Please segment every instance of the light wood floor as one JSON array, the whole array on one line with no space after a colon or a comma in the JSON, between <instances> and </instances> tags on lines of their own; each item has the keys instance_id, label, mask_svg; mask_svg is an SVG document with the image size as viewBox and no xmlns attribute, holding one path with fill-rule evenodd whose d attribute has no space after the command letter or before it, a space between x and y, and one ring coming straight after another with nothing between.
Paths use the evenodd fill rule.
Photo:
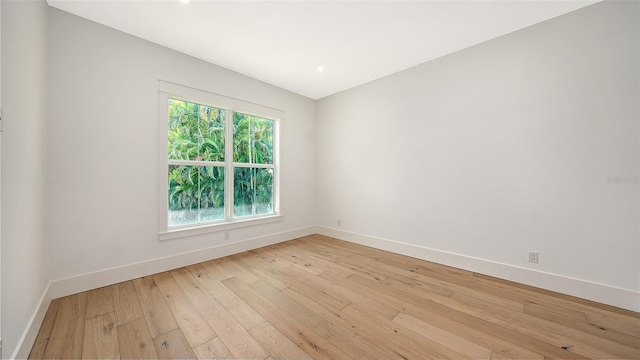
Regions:
<instances>
[{"instance_id":1,"label":"light wood floor","mask_svg":"<svg viewBox=\"0 0 640 360\"><path fill-rule=\"evenodd\" d=\"M640 314L517 284L321 236L316 235L54 300L50 306L30 355L32 359L48 358L135 358L334 359L640 359Z\"/></svg>"}]
</instances>

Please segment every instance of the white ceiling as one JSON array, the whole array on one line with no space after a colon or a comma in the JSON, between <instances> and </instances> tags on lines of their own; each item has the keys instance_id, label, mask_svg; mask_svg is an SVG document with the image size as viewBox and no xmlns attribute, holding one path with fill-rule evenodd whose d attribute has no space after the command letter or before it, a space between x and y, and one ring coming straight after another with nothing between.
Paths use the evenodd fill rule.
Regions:
<instances>
[{"instance_id":1,"label":"white ceiling","mask_svg":"<svg viewBox=\"0 0 640 360\"><path fill-rule=\"evenodd\" d=\"M49 5L136 36L264 81L314 99L318 99L523 28L597 2L576 0L536 1L445 1L234 1L192 0L187 5L175 0L48 0ZM318 66L323 66L325 71L317 72Z\"/></svg>"}]
</instances>

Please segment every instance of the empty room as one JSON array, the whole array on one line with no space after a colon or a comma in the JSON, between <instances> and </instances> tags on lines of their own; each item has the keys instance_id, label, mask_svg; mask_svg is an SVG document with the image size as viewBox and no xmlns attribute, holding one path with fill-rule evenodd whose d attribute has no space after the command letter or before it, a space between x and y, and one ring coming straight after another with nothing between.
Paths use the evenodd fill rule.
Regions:
<instances>
[{"instance_id":1,"label":"empty room","mask_svg":"<svg viewBox=\"0 0 640 360\"><path fill-rule=\"evenodd\" d=\"M6 359L640 359L640 1L408 1L2 0L0 4L0 355Z\"/></svg>"}]
</instances>

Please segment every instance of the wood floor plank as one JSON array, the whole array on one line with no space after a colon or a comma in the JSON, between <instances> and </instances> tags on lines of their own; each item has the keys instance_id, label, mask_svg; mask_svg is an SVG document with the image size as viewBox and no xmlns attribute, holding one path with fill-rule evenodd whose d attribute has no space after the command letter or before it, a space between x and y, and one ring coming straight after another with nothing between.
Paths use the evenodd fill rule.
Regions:
<instances>
[{"instance_id":1,"label":"wood floor plank","mask_svg":"<svg viewBox=\"0 0 640 360\"><path fill-rule=\"evenodd\" d=\"M252 271L260 280L267 281L270 285L279 289L283 289L289 286L287 283L269 273L268 269L275 260L275 258L269 254L264 252L262 248L248 252L252 256L254 264L258 266L252 266Z\"/></svg>"},{"instance_id":2,"label":"wood floor plank","mask_svg":"<svg viewBox=\"0 0 640 360\"><path fill-rule=\"evenodd\" d=\"M231 315L247 330L252 328L265 321L263 317L256 312L219 281L214 278L205 268L197 265L186 268L191 274L227 311Z\"/></svg>"},{"instance_id":3,"label":"wood floor plank","mask_svg":"<svg viewBox=\"0 0 640 360\"><path fill-rule=\"evenodd\" d=\"M366 247L361 246L357 245L347 242L343 242L335 238L329 238L322 236L311 236L304 239L316 249L320 249L324 251L328 254L334 254L340 257L346 257L351 256L355 254L362 254L367 251ZM373 255L372 258L376 258Z\"/></svg>"},{"instance_id":4,"label":"wood floor plank","mask_svg":"<svg viewBox=\"0 0 640 360\"><path fill-rule=\"evenodd\" d=\"M499 311L503 309L507 309L523 313L525 305L523 303L509 300L484 293L466 289L458 286L451 286L452 289L455 289L451 295L450 298L467 304L471 306L479 307L487 309L493 309ZM416 284L420 284L419 280ZM414 282L410 283L414 285Z\"/></svg>"},{"instance_id":5,"label":"wood floor plank","mask_svg":"<svg viewBox=\"0 0 640 360\"><path fill-rule=\"evenodd\" d=\"M254 273L259 279L269 283L272 286L279 289L283 289L288 287L289 285L286 281L286 279L283 279L274 274L270 270L270 268L273 263L271 260L267 261L255 261L254 267L252 269L252 273Z\"/></svg>"},{"instance_id":6,"label":"wood floor plank","mask_svg":"<svg viewBox=\"0 0 640 360\"><path fill-rule=\"evenodd\" d=\"M616 317L625 321L625 319L634 318L640 320L640 313L625 309L584 299L539 288L502 279L496 278L485 274L474 273L473 278L482 279L494 284L501 284L509 288L519 288L524 290L531 295L542 298L547 302L570 309L584 310L590 313L599 313L605 316L611 316Z\"/></svg>"},{"instance_id":7,"label":"wood floor plank","mask_svg":"<svg viewBox=\"0 0 640 360\"><path fill-rule=\"evenodd\" d=\"M346 327L335 326L335 324L325 317L321 316L295 300L287 296L278 290L261 281L258 281L248 285L268 301L278 307L281 311L285 311L306 325L323 338L331 341L332 345L347 354L360 354L367 358L380 358L383 354L375 350L368 344L364 342L352 331Z\"/></svg>"},{"instance_id":8,"label":"wood floor plank","mask_svg":"<svg viewBox=\"0 0 640 360\"><path fill-rule=\"evenodd\" d=\"M592 335L571 327L518 311L505 308L498 311L494 307L478 306L470 306L468 302L458 302L453 297L434 301L455 310L480 318L509 330L538 339L561 348L566 348L572 352L590 358L599 358L603 359L616 358L636 357L640 354L639 350L612 341L606 338Z\"/></svg>"},{"instance_id":9,"label":"wood floor plank","mask_svg":"<svg viewBox=\"0 0 640 360\"><path fill-rule=\"evenodd\" d=\"M389 257L383 256L378 259L378 261L392 261L396 263L405 263L412 266L419 266L420 268L427 269L432 273L435 273L443 275L450 276L463 279L472 280L475 278L475 273L470 271L445 265L440 264L429 261L424 260L411 257L405 257L404 259L395 257L395 259Z\"/></svg>"},{"instance_id":10,"label":"wood floor plank","mask_svg":"<svg viewBox=\"0 0 640 360\"><path fill-rule=\"evenodd\" d=\"M266 321L250 330L250 334L258 341L273 358L280 359L299 359L297 360L311 359L311 357L303 351L270 324Z\"/></svg>"},{"instance_id":11,"label":"wood floor plank","mask_svg":"<svg viewBox=\"0 0 640 360\"><path fill-rule=\"evenodd\" d=\"M316 331L320 335L326 339L335 334L332 330L330 321L322 317L311 311L299 303L283 294L280 290L272 287L263 281L258 281L253 283L249 284L250 287L268 301L278 307L281 311L285 311L300 321Z\"/></svg>"},{"instance_id":12,"label":"wood floor plank","mask_svg":"<svg viewBox=\"0 0 640 360\"><path fill-rule=\"evenodd\" d=\"M51 302L46 313L31 351L29 355L29 359L42 359L44 355L47 344L56 318L60 303L61 299L55 299L51 301Z\"/></svg>"},{"instance_id":13,"label":"wood floor plank","mask_svg":"<svg viewBox=\"0 0 640 360\"><path fill-rule=\"evenodd\" d=\"M118 345L120 353L120 357L123 359L157 359L158 355L155 349L154 344L149 331L146 320L143 318L139 318L117 326Z\"/></svg>"},{"instance_id":14,"label":"wood floor plank","mask_svg":"<svg viewBox=\"0 0 640 360\"><path fill-rule=\"evenodd\" d=\"M180 328L179 328L157 337L153 341L159 359L197 359L197 358Z\"/></svg>"},{"instance_id":15,"label":"wood floor plank","mask_svg":"<svg viewBox=\"0 0 640 360\"><path fill-rule=\"evenodd\" d=\"M263 265L265 270L264 275L266 278L264 281L271 284L274 280L287 284L287 287L294 287L303 292L313 294L310 296L321 298L327 304L338 310L343 308L350 303L338 295L333 295L333 287L327 282L313 274L302 271L296 272L293 267L297 266L285 260L277 259L273 259ZM259 262L254 268L261 268Z\"/></svg>"},{"instance_id":16,"label":"wood floor plank","mask_svg":"<svg viewBox=\"0 0 640 360\"><path fill-rule=\"evenodd\" d=\"M493 350L508 357L515 359L543 359L544 356L507 340L495 336L489 331L483 327L482 321L478 319L474 319L469 323L452 320L443 313L440 308L435 309L427 304L428 300L418 299L419 304L408 303L402 299L396 298L396 293L385 294L374 288L370 288L359 283L353 281L353 275L346 279L342 280L342 285L355 291L367 294L367 298L376 298L376 302L402 311L453 333L463 333L466 338L475 343ZM320 276L325 276L328 274L324 273ZM392 319L400 312L399 310Z\"/></svg>"},{"instance_id":17,"label":"wood floor plank","mask_svg":"<svg viewBox=\"0 0 640 360\"><path fill-rule=\"evenodd\" d=\"M611 316L615 314L594 311L581 309L579 310L574 310L589 323L599 328L603 327L608 329L617 331L618 333L627 334L636 338L640 338L640 320L633 322L628 321L628 318L621 318L618 316ZM564 309L565 314L568 309Z\"/></svg>"},{"instance_id":18,"label":"wood floor plank","mask_svg":"<svg viewBox=\"0 0 640 360\"><path fill-rule=\"evenodd\" d=\"M573 297L567 295L559 294L525 285L507 281L487 276L477 276L474 273L473 281L460 283L460 285L471 288L475 290L490 293L498 296L527 304L542 304L554 306L564 307L568 309L574 309L582 306L581 302L587 303L588 301L580 299L580 302L572 302ZM587 311L596 311L598 306L592 308ZM455 278L448 281L456 281ZM597 303L589 302L595 304Z\"/></svg>"},{"instance_id":19,"label":"wood floor plank","mask_svg":"<svg viewBox=\"0 0 640 360\"><path fill-rule=\"evenodd\" d=\"M314 235L301 238L296 240L291 246L295 247L304 245L304 248L313 253L321 254L325 257L337 260L341 259L343 257L347 257L361 252L357 251L354 251L337 244L335 239L322 236L312 236ZM284 242L283 244L290 245Z\"/></svg>"},{"instance_id":20,"label":"wood floor plank","mask_svg":"<svg viewBox=\"0 0 640 360\"><path fill-rule=\"evenodd\" d=\"M383 250L357 244L333 238L328 239L328 238L321 236L313 239L312 241L325 247L332 252L335 251L345 250L350 251L352 255L359 255L367 257L374 260L382 259L386 259L401 263L409 263L413 261L418 261L422 263L428 263L423 260L417 259L409 256L388 252ZM469 278L473 276L472 272L441 265L433 263L429 263L441 267L444 271L457 273L458 276L469 277Z\"/></svg>"},{"instance_id":21,"label":"wood floor plank","mask_svg":"<svg viewBox=\"0 0 640 360\"><path fill-rule=\"evenodd\" d=\"M474 343L454 334L415 318L405 314L400 313L393 321L416 333L421 335L451 349L456 349L457 352L471 359L487 359L491 357L491 350Z\"/></svg>"},{"instance_id":22,"label":"wood floor plank","mask_svg":"<svg viewBox=\"0 0 640 360\"><path fill-rule=\"evenodd\" d=\"M231 359L234 357L224 344L220 338L215 338L193 349L195 354L198 359L206 360L217 359Z\"/></svg>"},{"instance_id":23,"label":"wood floor plank","mask_svg":"<svg viewBox=\"0 0 640 360\"><path fill-rule=\"evenodd\" d=\"M409 292L417 296L426 297L451 297L454 293L453 289L435 284L408 277L399 276L390 276L383 280L382 283L391 287L394 288ZM522 309L523 305L518 308Z\"/></svg>"},{"instance_id":24,"label":"wood floor plank","mask_svg":"<svg viewBox=\"0 0 640 360\"><path fill-rule=\"evenodd\" d=\"M369 316L368 310L352 303L339 313L354 322L358 321L362 324L361 328L369 329L373 328L378 330L370 336L377 336L377 344L384 342L384 348L389 350L396 354L400 354L404 358L422 358L445 359L471 359L458 352L458 347L449 348L429 338L425 337L391 321L375 316Z\"/></svg>"},{"instance_id":25,"label":"wood floor plank","mask_svg":"<svg viewBox=\"0 0 640 360\"><path fill-rule=\"evenodd\" d=\"M99 315L114 312L114 301L113 286L108 286L97 289L87 292L87 305L86 318L89 319Z\"/></svg>"},{"instance_id":26,"label":"wood floor plank","mask_svg":"<svg viewBox=\"0 0 640 360\"><path fill-rule=\"evenodd\" d=\"M414 259L409 263L401 263L382 258L370 263L366 264L382 271L383 270L388 282L400 282L420 287L445 296L451 296L454 291L459 294L467 294L475 298L494 303L501 308L506 306L518 310L523 311L525 304L521 301L513 301L507 298L497 296L481 291L474 290L464 286L460 286L445 280L449 276L456 277L457 271L434 271L434 264L426 262L421 263ZM433 271L440 277L434 278L423 274L428 265L429 271ZM463 274L461 281L473 282L475 280Z\"/></svg>"},{"instance_id":27,"label":"wood floor plank","mask_svg":"<svg viewBox=\"0 0 640 360\"><path fill-rule=\"evenodd\" d=\"M163 297L154 281L152 277L143 277L133 281L134 286L139 299L144 316L149 326L149 329L152 339L179 327L173 315L166 304Z\"/></svg>"},{"instance_id":28,"label":"wood floor plank","mask_svg":"<svg viewBox=\"0 0 640 360\"><path fill-rule=\"evenodd\" d=\"M243 282L235 278L229 278L222 283L229 288L266 319L272 325L312 358L325 360L336 359L350 359L351 357L339 350L328 341L314 332L307 325L296 319L287 312L281 310L271 302L265 299L258 293Z\"/></svg>"},{"instance_id":29,"label":"wood floor plank","mask_svg":"<svg viewBox=\"0 0 640 360\"><path fill-rule=\"evenodd\" d=\"M339 248L335 247L328 247L316 245L312 243L307 243L305 247L305 251L310 252L312 256L320 259L324 261L324 266L321 266L326 270L341 274L345 273L345 276L356 274L378 281L383 279L379 274L368 271L360 267L354 266L351 264L344 262L344 259L360 253L350 251L341 254Z\"/></svg>"},{"instance_id":30,"label":"wood floor plank","mask_svg":"<svg viewBox=\"0 0 640 360\"><path fill-rule=\"evenodd\" d=\"M316 265L316 263L311 257L307 255L303 252L298 251L289 247L283 246L279 246L277 251L281 259L284 259L295 266L299 269L303 271L308 272L313 275L317 275L326 270Z\"/></svg>"},{"instance_id":31,"label":"wood floor plank","mask_svg":"<svg viewBox=\"0 0 640 360\"><path fill-rule=\"evenodd\" d=\"M380 281L384 280L384 276L374 271L370 271L350 264L342 261L323 257L317 254L312 254L312 256L319 259L318 266L322 268L326 271L328 271L347 277L351 275L359 275L366 278L376 281Z\"/></svg>"},{"instance_id":32,"label":"wood floor plank","mask_svg":"<svg viewBox=\"0 0 640 360\"><path fill-rule=\"evenodd\" d=\"M221 266L235 277L239 278L246 283L251 283L255 281L260 280L257 277L245 268L234 262L234 257L226 257L214 260L217 264ZM235 260L242 256L246 256L246 254L238 254L240 255L235 255Z\"/></svg>"},{"instance_id":33,"label":"wood floor plank","mask_svg":"<svg viewBox=\"0 0 640 360\"><path fill-rule=\"evenodd\" d=\"M114 297L114 308L116 316L116 324L120 325L136 319L144 317L137 294L132 281L128 281L126 282L120 283L113 285Z\"/></svg>"},{"instance_id":34,"label":"wood floor plank","mask_svg":"<svg viewBox=\"0 0 640 360\"><path fill-rule=\"evenodd\" d=\"M497 352L493 351L489 359L492 360L511 360L511 359Z\"/></svg>"},{"instance_id":35,"label":"wood floor plank","mask_svg":"<svg viewBox=\"0 0 640 360\"><path fill-rule=\"evenodd\" d=\"M87 293L79 293L81 294L72 295L61 299L54 325L43 357L45 359L76 359L82 356L86 310Z\"/></svg>"},{"instance_id":36,"label":"wood floor plank","mask_svg":"<svg viewBox=\"0 0 640 360\"><path fill-rule=\"evenodd\" d=\"M613 358L629 356L633 356L633 353L618 346L612 351L612 343L607 343L602 339L594 338L588 343L570 339L566 334L571 333L572 329L546 322L522 313L519 308L501 307L492 302L488 302L483 299L465 294L459 295L455 293L449 297L438 296L429 292L423 292L420 288L407 284L395 282L391 279L387 279L383 283L398 289L460 311L502 326L508 329L522 333L560 347L570 347L573 352L587 357L606 358ZM600 346L593 346L589 343L596 343ZM505 316L496 315L503 312ZM602 349L610 350L610 352L603 351Z\"/></svg>"},{"instance_id":37,"label":"wood floor plank","mask_svg":"<svg viewBox=\"0 0 640 360\"><path fill-rule=\"evenodd\" d=\"M335 344L347 353L360 354L361 357L374 359L383 358L411 358L417 356L416 352L412 349L394 350L389 347L387 341L381 341L382 337L388 336L366 319L356 319L345 317L342 311L337 311L331 310L316 301L290 289L285 289L281 291L305 306L305 307L328 320L337 328L341 328L343 331L328 339L333 342L334 337L341 337L351 343L346 346L343 344ZM375 315L368 314L367 319Z\"/></svg>"},{"instance_id":38,"label":"wood floor plank","mask_svg":"<svg viewBox=\"0 0 640 360\"><path fill-rule=\"evenodd\" d=\"M225 280L234 276L233 274L228 271L222 266L215 262L215 260L211 260L198 264L203 267L210 273L219 281Z\"/></svg>"},{"instance_id":39,"label":"wood floor plank","mask_svg":"<svg viewBox=\"0 0 640 360\"><path fill-rule=\"evenodd\" d=\"M504 285L496 284L490 281L477 278L473 276L468 276L468 272L459 269L443 267L442 265L432 263L417 259L413 259L406 263L386 258L379 258L376 263L387 265L387 269L396 269L411 273L413 278L426 281L429 279L439 280L443 283L455 284L464 287L478 291L499 296L508 299L514 299L513 297L504 295L509 293L504 289ZM529 298L525 296L518 296L515 300L519 302L525 303ZM491 286L481 286L482 281ZM520 292L523 290L516 289Z\"/></svg>"},{"instance_id":40,"label":"wood floor plank","mask_svg":"<svg viewBox=\"0 0 640 360\"><path fill-rule=\"evenodd\" d=\"M475 290L465 286L462 286L443 280L442 276L436 279L416 272L419 268L413 265L400 264L396 262L391 262L397 266L390 265L382 259L378 259L375 266L390 271L386 273L387 277L383 282L384 284L410 292L419 296L432 298L432 293L454 298L474 305L498 310L506 308L512 309L517 311L524 312L524 303L521 301L515 301L482 291Z\"/></svg>"},{"instance_id":41,"label":"wood floor plank","mask_svg":"<svg viewBox=\"0 0 640 360\"><path fill-rule=\"evenodd\" d=\"M336 260L329 259L313 252L307 251L309 254L308 260L314 264L318 267L323 269L326 271L331 271L342 275L346 277L347 276L355 274L374 280L379 281L381 280L380 275L372 272L367 271L343 262Z\"/></svg>"},{"instance_id":42,"label":"wood floor plank","mask_svg":"<svg viewBox=\"0 0 640 360\"><path fill-rule=\"evenodd\" d=\"M334 291L339 293L351 302L370 309L372 313L391 321L401 311L402 307L394 307L379 301L375 296L375 292L369 289L354 287L348 279L329 271L324 271L319 277L328 281L335 285Z\"/></svg>"},{"instance_id":43,"label":"wood floor plank","mask_svg":"<svg viewBox=\"0 0 640 360\"><path fill-rule=\"evenodd\" d=\"M86 320L84 336L82 359L119 359L120 355L118 345L117 332L114 312L94 316Z\"/></svg>"},{"instance_id":44,"label":"wood floor plank","mask_svg":"<svg viewBox=\"0 0 640 360\"><path fill-rule=\"evenodd\" d=\"M342 295L337 291L336 286L329 288L325 288L324 284L320 284L316 287L308 286L307 284L297 283L281 291L289 290L303 295L309 298L313 298L323 303L325 307L335 311L339 311L350 304L352 303L350 301L340 296Z\"/></svg>"},{"instance_id":45,"label":"wood floor plank","mask_svg":"<svg viewBox=\"0 0 640 360\"><path fill-rule=\"evenodd\" d=\"M182 289L171 275L165 272L153 276L154 281L164 298L167 305L191 347L196 347L216 337L217 336L209 324L202 315L192 303Z\"/></svg>"},{"instance_id":46,"label":"wood floor plank","mask_svg":"<svg viewBox=\"0 0 640 360\"><path fill-rule=\"evenodd\" d=\"M284 243L280 244L283 246L287 245L293 248L298 248L301 246L303 246L305 250L317 256L327 260L339 263L342 258L353 254L353 252L343 249L335 248L335 249L322 246L322 243L318 243L312 240L307 237L295 240L296 244L289 245L288 243ZM270 247L267 247L263 249L272 250L277 250Z\"/></svg>"},{"instance_id":47,"label":"wood floor plank","mask_svg":"<svg viewBox=\"0 0 640 360\"><path fill-rule=\"evenodd\" d=\"M170 272L192 302L204 317L215 330L218 336L230 351L234 357L238 358L265 359L268 355L264 350L250 335L224 308L217 300L210 295L206 289L202 288L197 280L184 268Z\"/></svg>"},{"instance_id":48,"label":"wood floor plank","mask_svg":"<svg viewBox=\"0 0 640 360\"><path fill-rule=\"evenodd\" d=\"M471 342L490 349L498 356L511 359L542 359L545 357L534 351L521 346L515 342L495 336L489 332L479 331L476 324L467 324L452 320L441 314L425 309L418 309L411 307L402 312L444 330L458 335Z\"/></svg>"},{"instance_id":49,"label":"wood floor plank","mask_svg":"<svg viewBox=\"0 0 640 360\"><path fill-rule=\"evenodd\" d=\"M406 308L420 309L426 306L446 315L451 319L463 323L471 324L480 331L485 331L503 339L508 339L515 342L524 347L538 352L545 357L569 359L586 359L586 357L576 354L569 350L558 347L536 338L521 334L494 324L466 313L455 310L430 300L418 298L404 292L398 291L392 296L386 293L385 285L355 275L348 278L363 287L376 290L378 298L384 298L391 302L400 302Z\"/></svg>"},{"instance_id":50,"label":"wood floor plank","mask_svg":"<svg viewBox=\"0 0 640 360\"><path fill-rule=\"evenodd\" d=\"M571 326L583 332L613 341L636 349L638 350L638 354L640 355L640 338L630 334L620 332L613 329L608 329L604 327L588 322L585 317L579 320L574 317L565 314L567 313L555 311L553 309L535 304L525 304L525 313L560 324L571 324Z\"/></svg>"}]
</instances>

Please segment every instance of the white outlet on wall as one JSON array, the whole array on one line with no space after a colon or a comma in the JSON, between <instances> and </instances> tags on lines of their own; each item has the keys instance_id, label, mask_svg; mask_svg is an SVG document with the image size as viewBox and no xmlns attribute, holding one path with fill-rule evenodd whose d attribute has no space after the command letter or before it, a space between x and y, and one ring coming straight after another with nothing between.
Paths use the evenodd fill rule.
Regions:
<instances>
[{"instance_id":1,"label":"white outlet on wall","mask_svg":"<svg viewBox=\"0 0 640 360\"><path fill-rule=\"evenodd\" d=\"M224 239L226 240L230 240L230 232L228 231L224 233Z\"/></svg>"},{"instance_id":2,"label":"white outlet on wall","mask_svg":"<svg viewBox=\"0 0 640 360\"><path fill-rule=\"evenodd\" d=\"M337 226L341 226L341 221L339 218L337 221Z\"/></svg>"},{"instance_id":3,"label":"white outlet on wall","mask_svg":"<svg viewBox=\"0 0 640 360\"><path fill-rule=\"evenodd\" d=\"M528 251L528 262L534 263L538 263L539 255L540 254L536 251Z\"/></svg>"}]
</instances>

